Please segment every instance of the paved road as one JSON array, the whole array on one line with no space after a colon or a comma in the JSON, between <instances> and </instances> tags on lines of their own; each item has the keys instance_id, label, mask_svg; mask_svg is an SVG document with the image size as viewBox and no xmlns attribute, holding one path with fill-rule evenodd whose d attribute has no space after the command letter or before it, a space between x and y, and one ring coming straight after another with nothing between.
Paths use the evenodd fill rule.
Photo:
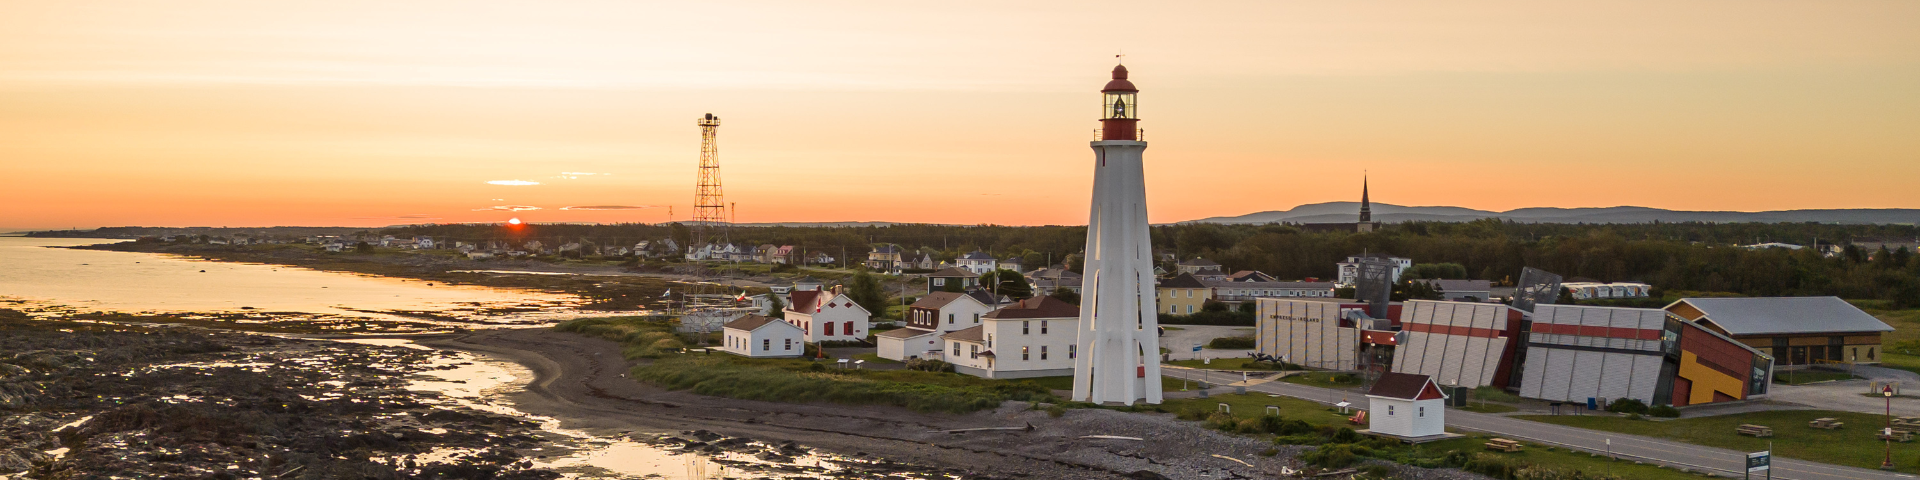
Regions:
<instances>
[{"instance_id":1,"label":"paved road","mask_svg":"<svg viewBox=\"0 0 1920 480\"><path fill-rule=\"evenodd\" d=\"M1252 336L1255 332L1255 327L1215 326L1199 325L1163 325L1169 329L1160 339L1161 347L1169 349L1171 358L1175 360L1185 360L1199 358L1227 358L1244 357L1249 350L1224 350L1202 349L1198 356L1190 349L1195 345L1205 345L1214 338L1234 336Z\"/></svg>"},{"instance_id":2,"label":"paved road","mask_svg":"<svg viewBox=\"0 0 1920 480\"><path fill-rule=\"evenodd\" d=\"M1720 476L1743 476L1745 453L1725 449L1706 447L1659 439L1576 428L1487 414L1450 410L1446 414L1449 427L1599 453L1607 453L1611 442L1611 452L1619 458L1713 472ZM1773 477L1782 480L1911 480L1916 476L1862 468L1847 467L1775 457ZM1249 391L1276 394L1330 404L1344 397L1356 403L1364 403L1364 396L1357 392L1320 388L1275 381L1248 386ZM1205 378L1237 380L1238 374L1211 373L1190 369L1163 367L1163 375L1196 380Z\"/></svg>"}]
</instances>

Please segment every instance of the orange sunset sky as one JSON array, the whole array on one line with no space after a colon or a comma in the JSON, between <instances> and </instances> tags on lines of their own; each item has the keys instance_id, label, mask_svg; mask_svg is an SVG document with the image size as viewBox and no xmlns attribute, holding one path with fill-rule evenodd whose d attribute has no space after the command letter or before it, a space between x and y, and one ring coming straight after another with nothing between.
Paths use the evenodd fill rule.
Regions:
<instances>
[{"instance_id":1,"label":"orange sunset sky","mask_svg":"<svg viewBox=\"0 0 1920 480\"><path fill-rule=\"evenodd\" d=\"M1152 221L1169 222L1358 199L1361 172L1370 170L1375 202L1493 209L1632 205L1699 210L1920 207L1920 2L1909 1L1009 2L770 2L208 1L122 2L9 0L0 8L0 227L378 225L523 219L539 222L656 222L689 216L699 139L695 118L709 111L721 116L722 174L739 222L874 220L941 223L1084 224L1100 88L1120 51L1140 89ZM563 209L583 206L648 207L611 210Z\"/></svg>"}]
</instances>

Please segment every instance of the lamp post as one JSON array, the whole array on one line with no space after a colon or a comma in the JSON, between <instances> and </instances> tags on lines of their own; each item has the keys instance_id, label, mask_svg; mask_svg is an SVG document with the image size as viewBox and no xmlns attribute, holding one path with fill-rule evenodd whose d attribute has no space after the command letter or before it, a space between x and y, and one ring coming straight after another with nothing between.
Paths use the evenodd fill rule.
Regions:
<instances>
[{"instance_id":1,"label":"lamp post","mask_svg":"<svg viewBox=\"0 0 1920 480\"><path fill-rule=\"evenodd\" d=\"M1891 459L1891 440L1892 436L1891 421L1891 399L1894 394L1891 384L1883 386L1882 394L1886 401L1887 421L1884 435L1886 446L1886 453L1881 469L1886 470L1894 470L1895 468Z\"/></svg>"}]
</instances>

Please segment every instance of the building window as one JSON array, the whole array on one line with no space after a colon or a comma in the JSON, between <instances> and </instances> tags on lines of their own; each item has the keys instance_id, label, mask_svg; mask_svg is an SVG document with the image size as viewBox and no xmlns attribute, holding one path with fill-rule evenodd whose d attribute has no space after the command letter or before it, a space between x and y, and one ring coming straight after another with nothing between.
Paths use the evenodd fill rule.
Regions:
<instances>
[{"instance_id":1,"label":"building window","mask_svg":"<svg viewBox=\"0 0 1920 480\"><path fill-rule=\"evenodd\" d=\"M1044 345L1040 347L1040 360L1048 360L1048 347Z\"/></svg>"},{"instance_id":2,"label":"building window","mask_svg":"<svg viewBox=\"0 0 1920 480\"><path fill-rule=\"evenodd\" d=\"M960 343L953 343L953 354L956 358L961 355L960 347Z\"/></svg>"},{"instance_id":3,"label":"building window","mask_svg":"<svg viewBox=\"0 0 1920 480\"><path fill-rule=\"evenodd\" d=\"M763 339L763 351L770 351L770 339Z\"/></svg>"},{"instance_id":4,"label":"building window","mask_svg":"<svg viewBox=\"0 0 1920 480\"><path fill-rule=\"evenodd\" d=\"M854 329L854 324L852 321L844 322L843 329L843 334L848 336L852 336L855 334Z\"/></svg>"},{"instance_id":5,"label":"building window","mask_svg":"<svg viewBox=\"0 0 1920 480\"><path fill-rule=\"evenodd\" d=\"M1025 335L1030 334L1030 321L1022 321L1022 334Z\"/></svg>"},{"instance_id":6,"label":"building window","mask_svg":"<svg viewBox=\"0 0 1920 480\"><path fill-rule=\"evenodd\" d=\"M974 313L973 316L973 323L977 325L977 324L981 323L980 322L981 315L978 313Z\"/></svg>"},{"instance_id":7,"label":"building window","mask_svg":"<svg viewBox=\"0 0 1920 480\"><path fill-rule=\"evenodd\" d=\"M1393 416L1395 412L1395 407L1392 405L1388 405L1388 416Z\"/></svg>"},{"instance_id":8,"label":"building window","mask_svg":"<svg viewBox=\"0 0 1920 480\"><path fill-rule=\"evenodd\" d=\"M969 354L970 358L977 359L978 355L979 345L969 345Z\"/></svg>"},{"instance_id":9,"label":"building window","mask_svg":"<svg viewBox=\"0 0 1920 480\"><path fill-rule=\"evenodd\" d=\"M1424 418L1424 406L1420 407L1418 407L1417 412L1417 417L1422 418Z\"/></svg>"},{"instance_id":10,"label":"building window","mask_svg":"<svg viewBox=\"0 0 1920 480\"><path fill-rule=\"evenodd\" d=\"M1194 306L1192 305L1187 305L1186 308L1186 313L1191 315L1194 311Z\"/></svg>"},{"instance_id":11,"label":"building window","mask_svg":"<svg viewBox=\"0 0 1920 480\"><path fill-rule=\"evenodd\" d=\"M933 286L945 286L945 278L933 278Z\"/></svg>"},{"instance_id":12,"label":"building window","mask_svg":"<svg viewBox=\"0 0 1920 480\"><path fill-rule=\"evenodd\" d=\"M990 349L993 348L993 334L987 334L986 339L986 347Z\"/></svg>"},{"instance_id":13,"label":"building window","mask_svg":"<svg viewBox=\"0 0 1920 480\"><path fill-rule=\"evenodd\" d=\"M1029 360L1029 351L1030 347L1023 346L1021 349L1022 360L1025 361Z\"/></svg>"},{"instance_id":14,"label":"building window","mask_svg":"<svg viewBox=\"0 0 1920 480\"><path fill-rule=\"evenodd\" d=\"M1069 358L1072 359L1076 358L1077 344L1069 344Z\"/></svg>"},{"instance_id":15,"label":"building window","mask_svg":"<svg viewBox=\"0 0 1920 480\"><path fill-rule=\"evenodd\" d=\"M1188 289L1187 291L1186 289L1187 298L1193 298L1194 294L1194 290L1190 289Z\"/></svg>"},{"instance_id":16,"label":"building window","mask_svg":"<svg viewBox=\"0 0 1920 480\"><path fill-rule=\"evenodd\" d=\"M823 332L825 336L834 336L834 330L830 321L824 324Z\"/></svg>"},{"instance_id":17,"label":"building window","mask_svg":"<svg viewBox=\"0 0 1920 480\"><path fill-rule=\"evenodd\" d=\"M949 313L948 316L948 321L949 325L951 325L955 323L955 314Z\"/></svg>"},{"instance_id":18,"label":"building window","mask_svg":"<svg viewBox=\"0 0 1920 480\"><path fill-rule=\"evenodd\" d=\"M790 351L792 348L792 343L793 343L791 338L784 339L784 350Z\"/></svg>"}]
</instances>

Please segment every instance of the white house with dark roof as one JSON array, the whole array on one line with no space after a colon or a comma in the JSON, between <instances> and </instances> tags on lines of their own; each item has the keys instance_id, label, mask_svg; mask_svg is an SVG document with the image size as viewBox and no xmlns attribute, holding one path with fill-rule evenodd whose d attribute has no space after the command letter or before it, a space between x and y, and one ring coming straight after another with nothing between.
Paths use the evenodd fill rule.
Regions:
<instances>
[{"instance_id":1,"label":"white house with dark roof","mask_svg":"<svg viewBox=\"0 0 1920 480\"><path fill-rule=\"evenodd\" d=\"M1083 276L1063 268L1054 267L1036 270L1026 274L1035 295L1047 295L1061 288L1065 288L1077 294L1082 293L1083 281Z\"/></svg>"},{"instance_id":2,"label":"white house with dark roof","mask_svg":"<svg viewBox=\"0 0 1920 480\"><path fill-rule=\"evenodd\" d=\"M980 325L982 317L994 309L979 298L965 293L949 292L933 292L923 297L910 306L905 316L907 325L903 328L876 333L877 355L883 358L899 361L915 358L939 358L942 351L939 335Z\"/></svg>"},{"instance_id":3,"label":"white house with dark roof","mask_svg":"<svg viewBox=\"0 0 1920 480\"><path fill-rule=\"evenodd\" d=\"M750 314L722 325L723 343L722 351L752 358L769 358L798 357L804 354L805 331L794 325L766 316Z\"/></svg>"},{"instance_id":4,"label":"white house with dark roof","mask_svg":"<svg viewBox=\"0 0 1920 480\"><path fill-rule=\"evenodd\" d=\"M968 270L978 275L987 273L996 269L998 261L995 257L978 250L977 250L961 256L955 260L955 266L961 268Z\"/></svg>"},{"instance_id":5,"label":"white house with dark roof","mask_svg":"<svg viewBox=\"0 0 1920 480\"><path fill-rule=\"evenodd\" d=\"M867 335L870 327L870 312L858 305L837 288L830 291L794 291L789 293L789 303L784 312L785 321L805 331L805 341L811 343L826 341L863 341Z\"/></svg>"},{"instance_id":6,"label":"white house with dark roof","mask_svg":"<svg viewBox=\"0 0 1920 480\"><path fill-rule=\"evenodd\" d=\"M1221 270L1221 265L1215 262L1201 258L1195 258L1177 263L1177 271L1181 273L1197 273L1204 270Z\"/></svg>"},{"instance_id":7,"label":"white house with dark roof","mask_svg":"<svg viewBox=\"0 0 1920 480\"><path fill-rule=\"evenodd\" d=\"M955 267L949 267L927 275L927 293L946 291L963 291L967 288L979 284L979 274L963 268Z\"/></svg>"},{"instance_id":8,"label":"white house with dark roof","mask_svg":"<svg viewBox=\"0 0 1920 480\"><path fill-rule=\"evenodd\" d=\"M1445 435L1445 396L1429 376L1385 371L1366 394L1369 401L1368 420L1370 433L1386 435L1406 439Z\"/></svg>"},{"instance_id":9,"label":"white house with dark roof","mask_svg":"<svg viewBox=\"0 0 1920 480\"><path fill-rule=\"evenodd\" d=\"M946 354L952 355L955 344L971 351L970 341L980 344L985 350L980 357L970 357L955 364L956 371L986 378L1024 378L1072 375L1077 351L1077 324L1080 312L1079 306L1047 296L1037 296L1013 304L987 314L976 338L955 332L956 343L949 344Z\"/></svg>"},{"instance_id":10,"label":"white house with dark roof","mask_svg":"<svg viewBox=\"0 0 1920 480\"><path fill-rule=\"evenodd\" d=\"M1213 290L1212 299L1227 302L1248 301L1260 298L1333 298L1335 285L1330 282L1270 282L1203 280L1202 283Z\"/></svg>"}]
</instances>

